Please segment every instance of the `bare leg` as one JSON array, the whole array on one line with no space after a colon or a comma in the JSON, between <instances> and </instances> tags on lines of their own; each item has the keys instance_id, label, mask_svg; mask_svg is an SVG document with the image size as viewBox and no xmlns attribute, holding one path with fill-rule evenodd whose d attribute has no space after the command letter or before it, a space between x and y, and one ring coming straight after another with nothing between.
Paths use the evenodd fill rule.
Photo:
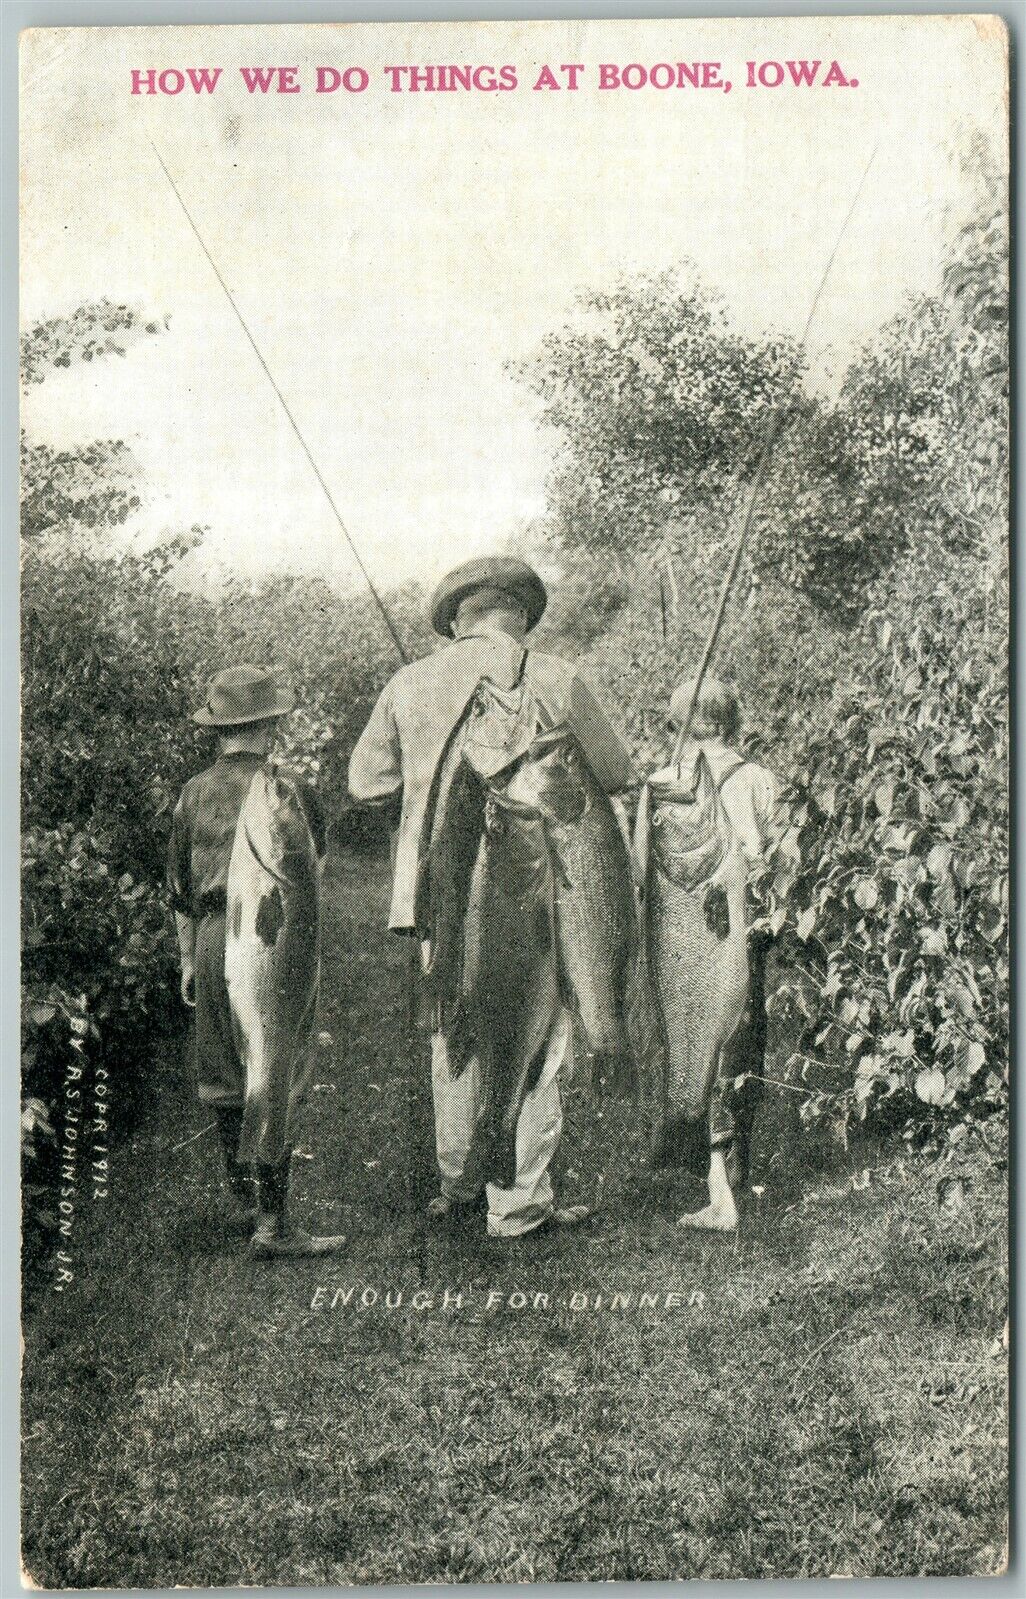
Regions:
<instances>
[{"instance_id":1,"label":"bare leg","mask_svg":"<svg viewBox=\"0 0 1026 1599\"><path fill-rule=\"evenodd\" d=\"M681 1227L718 1231L734 1231L738 1223L738 1214L727 1171L727 1156L729 1147L717 1146L711 1151L708 1184L710 1203L700 1211L682 1215L676 1224Z\"/></svg>"}]
</instances>

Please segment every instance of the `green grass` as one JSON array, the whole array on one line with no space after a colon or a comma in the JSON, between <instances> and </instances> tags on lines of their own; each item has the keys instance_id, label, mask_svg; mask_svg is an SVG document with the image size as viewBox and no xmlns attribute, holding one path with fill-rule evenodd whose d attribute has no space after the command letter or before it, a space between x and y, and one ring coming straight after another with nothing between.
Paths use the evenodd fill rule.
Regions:
<instances>
[{"instance_id":1,"label":"green grass","mask_svg":"<svg viewBox=\"0 0 1026 1599\"><path fill-rule=\"evenodd\" d=\"M428 1104L408 1091L411 1047L402 1026L403 944L383 936L385 885L380 866L342 859L330 874L320 1064L296 1176L297 1208L320 1229L347 1233L347 1253L333 1263L256 1264L222 1217L220 1175L211 1135L173 1149L205 1124L178 1060L154 1063L155 1118L117 1157L112 1196L76 1238L76 1284L66 1296L44 1292L27 1319L24 1376L24 1561L43 1587L388 1583L422 1581L984 1574L1001 1568L1007 1499L1005 1358L993 1349L1005 1319L1005 1168L974 1144L967 1204L954 1216L937 1206L937 1167L864 1155L805 1173L805 1197L795 1198L792 1173L805 1156L785 1094L769 1097L759 1122L755 1182L762 1187L734 1240L679 1234L673 1218L702 1195L690 1179L646 1177L637 1113L608 1114L596 1132L581 1085L571 1091L564 1162L568 1188L603 1193L605 1211L588 1231L499 1245L474 1226L422 1235L411 1209L431 1192ZM317 1285L404 1290L401 1309L310 1309ZM569 1295L681 1291L681 1309L570 1311ZM429 1291L464 1290L463 1310L411 1310L422 1256ZM488 1289L550 1294L550 1309L484 1309Z\"/></svg>"}]
</instances>

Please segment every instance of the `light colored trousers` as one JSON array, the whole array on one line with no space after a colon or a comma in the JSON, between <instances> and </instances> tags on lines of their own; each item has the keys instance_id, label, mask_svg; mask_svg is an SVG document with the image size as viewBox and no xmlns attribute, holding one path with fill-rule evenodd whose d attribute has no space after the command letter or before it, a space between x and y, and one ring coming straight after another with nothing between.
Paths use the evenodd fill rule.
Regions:
<instances>
[{"instance_id":1,"label":"light colored trousers","mask_svg":"<svg viewBox=\"0 0 1026 1599\"><path fill-rule=\"evenodd\" d=\"M517 1124L515 1146L515 1178L512 1188L486 1184L488 1234L498 1237L514 1237L536 1228L553 1211L554 1195L548 1169L560 1139L562 1112L558 1076L562 1066L572 1067L570 1012L559 1006L550 1032L545 1060L537 1083L525 1098ZM445 1037L437 1033L432 1035L432 1079L437 1157L443 1195L463 1201L475 1197L460 1186L473 1132L481 1107L480 1066L473 1057L457 1079L451 1078Z\"/></svg>"}]
</instances>

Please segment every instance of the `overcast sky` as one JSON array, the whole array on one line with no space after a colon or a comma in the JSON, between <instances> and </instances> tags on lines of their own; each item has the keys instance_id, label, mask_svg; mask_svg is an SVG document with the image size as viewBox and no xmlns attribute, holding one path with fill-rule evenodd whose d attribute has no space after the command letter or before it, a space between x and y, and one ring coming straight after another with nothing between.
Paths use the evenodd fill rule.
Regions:
<instances>
[{"instance_id":1,"label":"overcast sky","mask_svg":"<svg viewBox=\"0 0 1026 1599\"><path fill-rule=\"evenodd\" d=\"M577 293L691 257L745 329L798 333L866 159L879 140L878 156L828 283L810 344L823 380L912 293L936 284L947 210L961 198L949 145L968 119L1002 145L1003 40L983 18L850 19L38 30L22 44L22 315L26 324L104 295L170 318L169 331L134 345L127 356L59 372L27 393L23 420L32 437L66 446L100 436L128 438L145 468L147 500L136 531L209 523L206 559L251 574L285 566L348 581L353 571L321 492L158 166L149 140L157 143L261 347L373 572L386 583L412 574L432 578L458 558L494 547L543 509L551 440L537 426L537 401L504 370L567 320ZM431 62L516 65L522 87L510 93L389 93L384 65ZM733 91L598 91L599 62L720 61ZM859 88L744 89L745 60L837 59ZM131 97L130 68L224 67L213 96ZM298 65L300 94L248 96L240 65ZM363 95L314 95L314 68L357 64L371 73ZM530 91L542 62L586 64L577 93Z\"/></svg>"}]
</instances>

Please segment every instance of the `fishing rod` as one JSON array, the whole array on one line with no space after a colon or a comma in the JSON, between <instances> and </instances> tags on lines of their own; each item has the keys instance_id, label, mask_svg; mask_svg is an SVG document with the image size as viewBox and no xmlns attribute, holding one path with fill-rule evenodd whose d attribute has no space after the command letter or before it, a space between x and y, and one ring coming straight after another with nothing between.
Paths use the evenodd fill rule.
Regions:
<instances>
[{"instance_id":1,"label":"fishing rod","mask_svg":"<svg viewBox=\"0 0 1026 1599\"><path fill-rule=\"evenodd\" d=\"M197 225L156 144L151 140L151 147L174 195L211 269L226 297L265 375L273 390L323 492L340 530L365 581L402 663L407 665L410 659L387 607L373 580L343 519L339 509L295 418L225 280L203 238Z\"/></svg>"},{"instance_id":2,"label":"fishing rod","mask_svg":"<svg viewBox=\"0 0 1026 1599\"><path fill-rule=\"evenodd\" d=\"M762 447L749 491L741 528L723 580L713 620L694 683L686 716L682 721L674 745L672 765L679 764L691 726L704 679L711 663L722 627L728 602L747 542L760 492L768 472L774 444L787 409L786 405L778 405L771 410L764 430ZM804 349L825 287L845 233L856 208L878 150L877 144L871 152L837 236L815 293L799 343L799 350Z\"/></svg>"}]
</instances>

